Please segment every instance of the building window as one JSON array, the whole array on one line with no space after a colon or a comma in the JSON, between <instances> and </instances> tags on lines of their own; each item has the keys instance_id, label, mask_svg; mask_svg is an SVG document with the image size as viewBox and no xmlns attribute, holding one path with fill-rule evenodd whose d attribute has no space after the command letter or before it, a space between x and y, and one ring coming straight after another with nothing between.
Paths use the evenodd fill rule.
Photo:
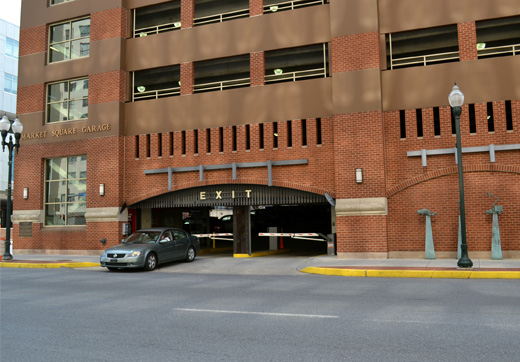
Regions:
<instances>
[{"instance_id":1,"label":"building window","mask_svg":"<svg viewBox=\"0 0 520 362\"><path fill-rule=\"evenodd\" d=\"M46 159L45 182L45 225L52 226L85 225L86 199L86 191L87 157L83 155L70 157Z\"/></svg>"},{"instance_id":2,"label":"building window","mask_svg":"<svg viewBox=\"0 0 520 362\"><path fill-rule=\"evenodd\" d=\"M224 152L224 131L223 127L220 127L219 130L219 152Z\"/></svg>"},{"instance_id":3,"label":"building window","mask_svg":"<svg viewBox=\"0 0 520 362\"><path fill-rule=\"evenodd\" d=\"M506 123L506 130L509 131L513 131L513 124L512 109L512 105L510 100L506 100L508 101L505 101Z\"/></svg>"},{"instance_id":4,"label":"building window","mask_svg":"<svg viewBox=\"0 0 520 362\"><path fill-rule=\"evenodd\" d=\"M17 76L7 73L5 73L4 90L5 92L10 93L16 95L17 93Z\"/></svg>"},{"instance_id":5,"label":"building window","mask_svg":"<svg viewBox=\"0 0 520 362\"><path fill-rule=\"evenodd\" d=\"M259 125L259 149L264 149L264 124L262 123L260 124Z\"/></svg>"},{"instance_id":6,"label":"building window","mask_svg":"<svg viewBox=\"0 0 520 362\"><path fill-rule=\"evenodd\" d=\"M170 156L173 156L174 154L174 134L175 133L171 132L169 134L170 143L169 141L170 152Z\"/></svg>"},{"instance_id":7,"label":"building window","mask_svg":"<svg viewBox=\"0 0 520 362\"><path fill-rule=\"evenodd\" d=\"M160 132L158 135L158 141L157 145L158 151L158 157L162 157L162 135Z\"/></svg>"},{"instance_id":8,"label":"building window","mask_svg":"<svg viewBox=\"0 0 520 362\"><path fill-rule=\"evenodd\" d=\"M423 124L422 113L422 109L416 109L416 113L417 131L417 136L418 138L422 138L423 136Z\"/></svg>"},{"instance_id":9,"label":"building window","mask_svg":"<svg viewBox=\"0 0 520 362\"><path fill-rule=\"evenodd\" d=\"M431 65L441 63L459 61L458 34L456 25L440 27L388 34L386 36L387 69Z\"/></svg>"},{"instance_id":10,"label":"building window","mask_svg":"<svg viewBox=\"0 0 520 362\"><path fill-rule=\"evenodd\" d=\"M491 102L487 102L487 114L488 128L488 132L494 132L494 126L493 107L493 103Z\"/></svg>"},{"instance_id":11,"label":"building window","mask_svg":"<svg viewBox=\"0 0 520 362\"><path fill-rule=\"evenodd\" d=\"M249 0L195 0L195 13L194 26L213 23L217 23L232 20L240 18L249 17Z\"/></svg>"},{"instance_id":12,"label":"building window","mask_svg":"<svg viewBox=\"0 0 520 362\"><path fill-rule=\"evenodd\" d=\"M132 73L132 101L151 99L155 99L180 95L180 64L171 66L138 71Z\"/></svg>"},{"instance_id":13,"label":"building window","mask_svg":"<svg viewBox=\"0 0 520 362\"><path fill-rule=\"evenodd\" d=\"M199 152L198 151L198 130L194 130L194 153L196 156Z\"/></svg>"},{"instance_id":14,"label":"building window","mask_svg":"<svg viewBox=\"0 0 520 362\"><path fill-rule=\"evenodd\" d=\"M287 82L303 80L315 78L321 78L329 76L330 68L328 65L329 61L328 47L327 43L313 45L293 48L274 50L265 52L265 83L283 82Z\"/></svg>"},{"instance_id":15,"label":"building window","mask_svg":"<svg viewBox=\"0 0 520 362\"><path fill-rule=\"evenodd\" d=\"M476 123L475 106L474 104L469 104L468 107L469 118L469 122L470 134L474 134L477 133Z\"/></svg>"},{"instance_id":16,"label":"building window","mask_svg":"<svg viewBox=\"0 0 520 362\"><path fill-rule=\"evenodd\" d=\"M251 134L250 125L246 125L245 128L246 137L245 148L246 150L250 150L251 142Z\"/></svg>"},{"instance_id":17,"label":"building window","mask_svg":"<svg viewBox=\"0 0 520 362\"><path fill-rule=\"evenodd\" d=\"M73 0L50 0L50 4L51 6L72 1L75 1Z\"/></svg>"},{"instance_id":18,"label":"building window","mask_svg":"<svg viewBox=\"0 0 520 362\"><path fill-rule=\"evenodd\" d=\"M232 151L237 151L237 126L232 126Z\"/></svg>"},{"instance_id":19,"label":"building window","mask_svg":"<svg viewBox=\"0 0 520 362\"><path fill-rule=\"evenodd\" d=\"M47 88L47 123L51 123L84 119L88 118L88 81L87 77L82 79L79 79L56 83L49 84Z\"/></svg>"},{"instance_id":20,"label":"building window","mask_svg":"<svg viewBox=\"0 0 520 362\"><path fill-rule=\"evenodd\" d=\"M307 146L307 123L306 119L302 119L301 122L302 140L302 146Z\"/></svg>"},{"instance_id":21,"label":"building window","mask_svg":"<svg viewBox=\"0 0 520 362\"><path fill-rule=\"evenodd\" d=\"M285 0L264 0L264 14L273 13L283 11L292 10L304 7L319 5L328 3L328 0L293 0L289 1Z\"/></svg>"},{"instance_id":22,"label":"building window","mask_svg":"<svg viewBox=\"0 0 520 362\"><path fill-rule=\"evenodd\" d=\"M287 121L287 146L288 148L292 148L292 121L288 120L290 121Z\"/></svg>"},{"instance_id":23,"label":"building window","mask_svg":"<svg viewBox=\"0 0 520 362\"><path fill-rule=\"evenodd\" d=\"M148 35L177 30L181 28L181 19L180 0L172 1L156 5L139 8L134 10L134 26L133 37L143 37Z\"/></svg>"},{"instance_id":24,"label":"building window","mask_svg":"<svg viewBox=\"0 0 520 362\"><path fill-rule=\"evenodd\" d=\"M478 59L483 58L507 56L517 55L520 54L520 16L479 21L476 22L477 45Z\"/></svg>"},{"instance_id":25,"label":"building window","mask_svg":"<svg viewBox=\"0 0 520 362\"><path fill-rule=\"evenodd\" d=\"M404 110L400 110L400 138L402 139L406 139L406 119L405 112Z\"/></svg>"},{"instance_id":26,"label":"building window","mask_svg":"<svg viewBox=\"0 0 520 362\"><path fill-rule=\"evenodd\" d=\"M14 58L18 58L19 50L19 43L17 40L7 37L6 38L6 44L5 53L6 55Z\"/></svg>"},{"instance_id":27,"label":"building window","mask_svg":"<svg viewBox=\"0 0 520 362\"><path fill-rule=\"evenodd\" d=\"M435 107L433 108L434 120L434 134L435 136L439 136L441 135L440 118L440 111L439 107Z\"/></svg>"},{"instance_id":28,"label":"building window","mask_svg":"<svg viewBox=\"0 0 520 362\"><path fill-rule=\"evenodd\" d=\"M275 122L273 124L273 148L277 149L278 147L278 136L279 138L278 129L278 124L279 123Z\"/></svg>"},{"instance_id":29,"label":"building window","mask_svg":"<svg viewBox=\"0 0 520 362\"><path fill-rule=\"evenodd\" d=\"M250 83L250 54L197 62L194 63L194 93L217 91L221 91L227 89L245 87L249 87Z\"/></svg>"},{"instance_id":30,"label":"building window","mask_svg":"<svg viewBox=\"0 0 520 362\"><path fill-rule=\"evenodd\" d=\"M80 58L83 57L89 56L90 40L90 18L82 18L50 26L49 37L49 63Z\"/></svg>"},{"instance_id":31,"label":"building window","mask_svg":"<svg viewBox=\"0 0 520 362\"><path fill-rule=\"evenodd\" d=\"M210 154L211 152L211 129L207 128L209 129L206 129L206 137L207 151L206 149L207 154Z\"/></svg>"},{"instance_id":32,"label":"building window","mask_svg":"<svg viewBox=\"0 0 520 362\"><path fill-rule=\"evenodd\" d=\"M182 155L186 155L186 131L182 131Z\"/></svg>"},{"instance_id":33,"label":"building window","mask_svg":"<svg viewBox=\"0 0 520 362\"><path fill-rule=\"evenodd\" d=\"M321 118L316 118L316 144L318 145L322 145L322 125Z\"/></svg>"}]
</instances>

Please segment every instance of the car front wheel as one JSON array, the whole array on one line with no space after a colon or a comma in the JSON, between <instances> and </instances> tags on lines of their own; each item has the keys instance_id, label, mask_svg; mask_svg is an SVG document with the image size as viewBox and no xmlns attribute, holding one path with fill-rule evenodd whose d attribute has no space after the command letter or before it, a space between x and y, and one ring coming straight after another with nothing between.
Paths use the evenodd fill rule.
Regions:
<instances>
[{"instance_id":1,"label":"car front wheel","mask_svg":"<svg viewBox=\"0 0 520 362\"><path fill-rule=\"evenodd\" d=\"M157 265L157 256L153 253L149 253L145 260L144 269L148 271L151 271L155 269Z\"/></svg>"},{"instance_id":2,"label":"car front wheel","mask_svg":"<svg viewBox=\"0 0 520 362\"><path fill-rule=\"evenodd\" d=\"M194 247L190 246L187 251L185 259L186 262L191 262L195 259L196 255L196 253Z\"/></svg>"}]
</instances>

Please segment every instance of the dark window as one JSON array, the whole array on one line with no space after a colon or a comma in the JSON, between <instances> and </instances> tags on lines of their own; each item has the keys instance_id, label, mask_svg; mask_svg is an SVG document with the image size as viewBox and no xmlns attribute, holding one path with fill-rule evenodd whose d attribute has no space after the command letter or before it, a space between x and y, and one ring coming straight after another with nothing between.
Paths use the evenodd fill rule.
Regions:
<instances>
[{"instance_id":1,"label":"dark window","mask_svg":"<svg viewBox=\"0 0 520 362\"><path fill-rule=\"evenodd\" d=\"M265 83L284 82L289 82L329 76L329 69L328 44L324 43L300 47L275 50L265 52Z\"/></svg>"},{"instance_id":2,"label":"dark window","mask_svg":"<svg viewBox=\"0 0 520 362\"><path fill-rule=\"evenodd\" d=\"M219 130L219 136L220 142L219 146L220 148L219 152L224 152L224 131L223 127L220 127Z\"/></svg>"},{"instance_id":3,"label":"dark window","mask_svg":"<svg viewBox=\"0 0 520 362\"><path fill-rule=\"evenodd\" d=\"M274 13L282 11L286 11L311 6L319 5L328 3L328 0L294 0L290 1L276 0L264 0L264 14Z\"/></svg>"},{"instance_id":4,"label":"dark window","mask_svg":"<svg viewBox=\"0 0 520 362\"><path fill-rule=\"evenodd\" d=\"M316 141L317 145L321 145L322 143L322 129L321 118L316 118Z\"/></svg>"},{"instance_id":5,"label":"dark window","mask_svg":"<svg viewBox=\"0 0 520 362\"><path fill-rule=\"evenodd\" d=\"M422 109L416 109L416 113L417 129L417 137L423 137L423 124L422 113Z\"/></svg>"},{"instance_id":6,"label":"dark window","mask_svg":"<svg viewBox=\"0 0 520 362\"><path fill-rule=\"evenodd\" d=\"M519 54L520 48L520 16L512 17L478 21L476 23L477 45L478 58L482 58L508 56Z\"/></svg>"},{"instance_id":7,"label":"dark window","mask_svg":"<svg viewBox=\"0 0 520 362\"><path fill-rule=\"evenodd\" d=\"M220 91L233 88L249 87L250 83L250 54L231 57L215 59L197 62L194 63L194 93Z\"/></svg>"},{"instance_id":8,"label":"dark window","mask_svg":"<svg viewBox=\"0 0 520 362\"><path fill-rule=\"evenodd\" d=\"M174 133L172 132L169 133L170 143L170 156L173 156L174 154Z\"/></svg>"},{"instance_id":9,"label":"dark window","mask_svg":"<svg viewBox=\"0 0 520 362\"><path fill-rule=\"evenodd\" d=\"M206 129L206 134L207 148L207 152L208 154L211 153L211 129L207 128L209 129Z\"/></svg>"},{"instance_id":10,"label":"dark window","mask_svg":"<svg viewBox=\"0 0 520 362\"><path fill-rule=\"evenodd\" d=\"M474 104L469 104L468 111L469 115L469 119L470 133L472 134L477 133L476 124L475 108Z\"/></svg>"},{"instance_id":11,"label":"dark window","mask_svg":"<svg viewBox=\"0 0 520 362\"><path fill-rule=\"evenodd\" d=\"M246 125L245 128L246 126L246 144L245 146L246 150L250 150L250 125Z\"/></svg>"},{"instance_id":12,"label":"dark window","mask_svg":"<svg viewBox=\"0 0 520 362\"><path fill-rule=\"evenodd\" d=\"M506 118L506 128L508 131L512 131L513 129L513 124L512 109L511 102L512 101L508 100L505 102Z\"/></svg>"},{"instance_id":13,"label":"dark window","mask_svg":"<svg viewBox=\"0 0 520 362\"><path fill-rule=\"evenodd\" d=\"M237 126L233 126L232 129L232 143L233 151L237 151Z\"/></svg>"},{"instance_id":14,"label":"dark window","mask_svg":"<svg viewBox=\"0 0 520 362\"><path fill-rule=\"evenodd\" d=\"M136 136L135 137L135 158L139 159L139 135L138 135Z\"/></svg>"},{"instance_id":15,"label":"dark window","mask_svg":"<svg viewBox=\"0 0 520 362\"><path fill-rule=\"evenodd\" d=\"M458 33L456 24L447 26L431 28L388 34L386 36L387 69L392 69L406 67L423 66L449 62L459 61Z\"/></svg>"},{"instance_id":16,"label":"dark window","mask_svg":"<svg viewBox=\"0 0 520 362\"><path fill-rule=\"evenodd\" d=\"M180 65L175 65L171 66L138 71L133 73L133 77L132 100L134 101L167 97L176 96L180 95Z\"/></svg>"},{"instance_id":17,"label":"dark window","mask_svg":"<svg viewBox=\"0 0 520 362\"><path fill-rule=\"evenodd\" d=\"M151 154L151 147L150 142L151 144L150 135L151 134L147 134L146 137L146 157L149 158L150 158Z\"/></svg>"},{"instance_id":18,"label":"dark window","mask_svg":"<svg viewBox=\"0 0 520 362\"><path fill-rule=\"evenodd\" d=\"M402 139L406 139L406 121L405 112L404 110L400 110L400 138Z\"/></svg>"},{"instance_id":19,"label":"dark window","mask_svg":"<svg viewBox=\"0 0 520 362\"><path fill-rule=\"evenodd\" d=\"M238 18L249 17L249 0L195 0L195 14L194 25L202 25L211 23L215 23L237 19Z\"/></svg>"},{"instance_id":20,"label":"dark window","mask_svg":"<svg viewBox=\"0 0 520 362\"><path fill-rule=\"evenodd\" d=\"M259 149L264 149L264 124L262 123L260 124L259 125Z\"/></svg>"},{"instance_id":21,"label":"dark window","mask_svg":"<svg viewBox=\"0 0 520 362\"><path fill-rule=\"evenodd\" d=\"M278 124L279 123L275 122L273 124L273 148L278 148L278 138L279 137L278 130Z\"/></svg>"},{"instance_id":22,"label":"dark window","mask_svg":"<svg viewBox=\"0 0 520 362\"><path fill-rule=\"evenodd\" d=\"M180 0L170 1L164 3L135 9L134 37L141 37L164 32L176 30L181 28L181 19Z\"/></svg>"},{"instance_id":23,"label":"dark window","mask_svg":"<svg viewBox=\"0 0 520 362\"><path fill-rule=\"evenodd\" d=\"M287 121L287 147L290 148L292 147L292 121L288 120L290 121Z\"/></svg>"},{"instance_id":24,"label":"dark window","mask_svg":"<svg viewBox=\"0 0 520 362\"><path fill-rule=\"evenodd\" d=\"M302 139L302 146L307 146L307 124L306 119L302 119L301 121Z\"/></svg>"},{"instance_id":25,"label":"dark window","mask_svg":"<svg viewBox=\"0 0 520 362\"><path fill-rule=\"evenodd\" d=\"M452 134L455 135L456 133L456 122L455 117L453 113L453 109L450 109L451 121Z\"/></svg>"},{"instance_id":26,"label":"dark window","mask_svg":"<svg viewBox=\"0 0 520 362\"><path fill-rule=\"evenodd\" d=\"M182 131L182 155L185 155L186 153L186 131Z\"/></svg>"},{"instance_id":27,"label":"dark window","mask_svg":"<svg viewBox=\"0 0 520 362\"><path fill-rule=\"evenodd\" d=\"M162 157L162 135L160 132L158 135L158 157Z\"/></svg>"},{"instance_id":28,"label":"dark window","mask_svg":"<svg viewBox=\"0 0 520 362\"><path fill-rule=\"evenodd\" d=\"M487 105L487 114L488 128L488 132L494 132L494 123L493 108L493 104L492 102L488 102Z\"/></svg>"},{"instance_id":29,"label":"dark window","mask_svg":"<svg viewBox=\"0 0 520 362\"><path fill-rule=\"evenodd\" d=\"M435 107L433 108L434 122L434 134L435 136L439 136L441 135L440 118L440 114L439 107Z\"/></svg>"},{"instance_id":30,"label":"dark window","mask_svg":"<svg viewBox=\"0 0 520 362\"><path fill-rule=\"evenodd\" d=\"M194 154L198 154L198 130L194 130Z\"/></svg>"}]
</instances>

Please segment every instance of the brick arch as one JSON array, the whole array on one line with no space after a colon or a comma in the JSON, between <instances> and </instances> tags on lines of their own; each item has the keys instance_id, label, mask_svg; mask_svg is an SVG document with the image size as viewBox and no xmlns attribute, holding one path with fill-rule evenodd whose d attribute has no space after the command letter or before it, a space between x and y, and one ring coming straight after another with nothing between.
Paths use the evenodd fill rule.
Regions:
<instances>
[{"instance_id":1,"label":"brick arch","mask_svg":"<svg viewBox=\"0 0 520 362\"><path fill-rule=\"evenodd\" d=\"M440 177L442 177L458 173L458 167L456 166L440 169L423 174L407 180L387 190L387 197L391 197L406 189L426 181ZM491 172L512 173L520 175L520 166L514 165L479 164L477 165L473 165L463 166L463 173L476 172Z\"/></svg>"},{"instance_id":2,"label":"brick arch","mask_svg":"<svg viewBox=\"0 0 520 362\"><path fill-rule=\"evenodd\" d=\"M130 205L146 200L150 198L174 191L178 191L191 188L211 185L226 184L252 184L268 186L268 178L242 178L238 180L226 179L210 179L209 180L188 182L175 185L172 190L168 190L168 187L166 186L150 191L139 196L128 200L127 203ZM330 194L335 199L335 192L323 189L310 185L299 184L294 182L273 180L272 186L275 186L304 191L316 194L323 195L326 193Z\"/></svg>"}]
</instances>

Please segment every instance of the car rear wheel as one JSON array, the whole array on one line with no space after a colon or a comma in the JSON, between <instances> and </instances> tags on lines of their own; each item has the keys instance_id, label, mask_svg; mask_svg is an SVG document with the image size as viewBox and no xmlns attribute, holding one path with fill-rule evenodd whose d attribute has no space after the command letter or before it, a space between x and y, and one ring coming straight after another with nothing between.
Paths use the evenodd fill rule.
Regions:
<instances>
[{"instance_id":1,"label":"car rear wheel","mask_svg":"<svg viewBox=\"0 0 520 362\"><path fill-rule=\"evenodd\" d=\"M193 246L190 246L187 251L185 259L186 262L191 262L195 259L196 255L196 254L195 250Z\"/></svg>"},{"instance_id":2,"label":"car rear wheel","mask_svg":"<svg viewBox=\"0 0 520 362\"><path fill-rule=\"evenodd\" d=\"M149 253L145 260L144 269L148 271L151 271L155 269L157 265L157 256L153 253Z\"/></svg>"}]
</instances>

